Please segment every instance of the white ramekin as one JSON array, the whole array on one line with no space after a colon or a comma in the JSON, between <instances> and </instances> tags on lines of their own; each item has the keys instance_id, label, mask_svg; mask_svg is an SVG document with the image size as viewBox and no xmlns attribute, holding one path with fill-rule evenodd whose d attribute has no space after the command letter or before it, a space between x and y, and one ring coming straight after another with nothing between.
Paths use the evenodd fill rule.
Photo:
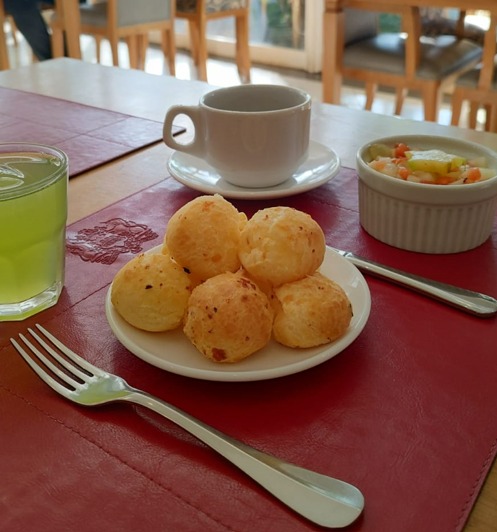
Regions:
<instances>
[{"instance_id":1,"label":"white ramekin","mask_svg":"<svg viewBox=\"0 0 497 532\"><path fill-rule=\"evenodd\" d=\"M359 178L359 208L361 225L372 236L385 243L406 250L436 254L462 252L479 246L490 236L497 210L497 177L471 184L457 185L433 185L410 182L390 177L370 168L368 151L370 144L381 143L393 146L401 141L413 149L438 149L470 159L484 156L488 166L497 170L497 153L487 148L471 142L439 136L405 135L375 139L361 147L357 153L357 167Z\"/></svg>"}]
</instances>

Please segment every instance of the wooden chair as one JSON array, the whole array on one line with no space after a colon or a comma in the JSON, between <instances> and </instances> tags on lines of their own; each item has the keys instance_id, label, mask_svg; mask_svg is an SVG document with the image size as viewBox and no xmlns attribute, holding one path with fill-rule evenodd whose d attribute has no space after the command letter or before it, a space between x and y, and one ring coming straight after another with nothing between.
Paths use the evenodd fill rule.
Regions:
<instances>
[{"instance_id":1,"label":"wooden chair","mask_svg":"<svg viewBox=\"0 0 497 532\"><path fill-rule=\"evenodd\" d=\"M207 59L208 55L206 29L209 21L221 18L234 17L235 21L236 41L236 59L239 75L242 82L250 82L250 69L251 65L249 47L249 20L250 16L249 5L249 0L176 0L176 17L188 20L192 56L197 68L199 80L207 81Z\"/></svg>"},{"instance_id":2,"label":"wooden chair","mask_svg":"<svg viewBox=\"0 0 497 532\"><path fill-rule=\"evenodd\" d=\"M6 17L3 5L3 1L0 0L0 70L6 70L10 68L10 64L9 59L7 41L7 37L5 33L5 29Z\"/></svg>"},{"instance_id":3,"label":"wooden chair","mask_svg":"<svg viewBox=\"0 0 497 532\"><path fill-rule=\"evenodd\" d=\"M384 86L393 88L396 93L396 115L400 113L405 96L409 90L420 92L423 103L425 120L436 121L442 94L454 83L456 78L477 64L482 54L482 48L472 41L457 36L445 35L434 38L424 38L421 33L421 21L418 8L400 4L396 6L360 0L351 0L343 14L344 29L338 28L338 36L342 44L333 42L331 51L325 48L323 62L323 98L325 102L338 103L339 89L338 83L345 79L362 82L366 89L366 109L371 109L377 87ZM368 26L366 36L356 34L352 40L346 40L347 32L347 20L356 20L366 16L371 18L371 13L392 12L393 10L402 17L402 32L394 33L380 33L377 27ZM325 37L325 47L330 45L330 36ZM340 23L340 17L335 17L332 21ZM361 9L353 9L355 5Z\"/></svg>"},{"instance_id":4,"label":"wooden chair","mask_svg":"<svg viewBox=\"0 0 497 532\"><path fill-rule=\"evenodd\" d=\"M459 125L460 121L463 102L468 101L470 105L468 124L472 129L476 127L478 109L483 106L487 113L485 125L485 130L497 132L497 15L491 15L490 26L485 35L484 49L481 63L478 67L466 73L457 80L452 97L452 125Z\"/></svg>"},{"instance_id":5,"label":"wooden chair","mask_svg":"<svg viewBox=\"0 0 497 532\"><path fill-rule=\"evenodd\" d=\"M100 39L104 38L109 41L114 65L119 67L118 46L119 42L122 38L128 43L130 68L144 68L149 33L153 31L159 31L161 35L161 46L168 61L169 73L175 76L175 57L176 49L174 33L175 4L174 0L107 0L102 2L80 5L81 33L95 36L97 43L97 58ZM63 28L56 13L52 22L52 40L54 57L64 56L64 49Z\"/></svg>"}]
</instances>

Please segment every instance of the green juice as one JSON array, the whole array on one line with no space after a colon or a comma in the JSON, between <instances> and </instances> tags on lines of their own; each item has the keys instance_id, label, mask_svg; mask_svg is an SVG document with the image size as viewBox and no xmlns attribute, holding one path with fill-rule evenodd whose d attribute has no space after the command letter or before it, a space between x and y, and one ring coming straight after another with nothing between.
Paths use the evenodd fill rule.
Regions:
<instances>
[{"instance_id":1,"label":"green juice","mask_svg":"<svg viewBox=\"0 0 497 532\"><path fill-rule=\"evenodd\" d=\"M65 231L67 216L67 158L63 153L50 147L16 145L17 150L25 147L26 151L15 152L10 144L11 152L2 152L1 149L8 149L6 144L0 148L0 321L21 320L57 303L64 281L65 243Z\"/></svg>"}]
</instances>

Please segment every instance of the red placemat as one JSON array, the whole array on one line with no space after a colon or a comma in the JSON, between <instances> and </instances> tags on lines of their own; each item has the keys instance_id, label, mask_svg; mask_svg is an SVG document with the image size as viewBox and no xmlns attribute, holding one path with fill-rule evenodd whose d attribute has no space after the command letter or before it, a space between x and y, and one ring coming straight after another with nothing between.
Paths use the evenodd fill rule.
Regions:
<instances>
[{"instance_id":1,"label":"red placemat","mask_svg":"<svg viewBox=\"0 0 497 532\"><path fill-rule=\"evenodd\" d=\"M262 382L222 383L190 379L159 370L136 358L118 343L105 321L104 302L108 285L119 268L137 253L161 243L170 214L197 194L169 178L68 227L67 282L59 305L25 322L0 326L10 337L38 320L91 361L126 378L132 384L169 401L227 433L261 449L302 466L353 483L365 494L365 513L348 530L375 532L461 531L497 450L497 366L495 362L496 319L479 319L378 279L368 278L372 299L372 314L362 334L344 352L320 366L292 376ZM67 530L84 521L87 530L109 528L161 530L299 531L319 529L288 510L239 471L177 427L143 410L120 405L96 410L79 408L58 397L30 371L1 334L0 415L4 428L0 441L3 474L0 489L0 521L6 529L28 529L43 522L48 530ZM439 256L418 254L391 248L369 237L358 225L356 171L343 169L335 179L313 191L282 200L233 203L248 214L272 204L286 204L311 213L323 227L328 243L421 275L497 296L497 233L476 250L454 255ZM478 276L466 274L479 265Z\"/></svg>"},{"instance_id":2,"label":"red placemat","mask_svg":"<svg viewBox=\"0 0 497 532\"><path fill-rule=\"evenodd\" d=\"M162 140L162 130L163 122L146 119L42 95L0 87L0 142L31 142L52 145L64 151L69 157L69 174L71 178L102 164ZM174 125L174 135L185 131L185 129Z\"/></svg>"}]
</instances>

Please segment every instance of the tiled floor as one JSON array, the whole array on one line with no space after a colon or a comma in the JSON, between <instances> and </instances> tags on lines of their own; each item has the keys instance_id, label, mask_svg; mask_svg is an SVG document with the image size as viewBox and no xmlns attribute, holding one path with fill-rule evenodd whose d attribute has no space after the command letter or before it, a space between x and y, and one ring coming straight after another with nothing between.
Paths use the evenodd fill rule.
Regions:
<instances>
[{"instance_id":1,"label":"tiled floor","mask_svg":"<svg viewBox=\"0 0 497 532\"><path fill-rule=\"evenodd\" d=\"M322 101L321 87L319 76L309 75L303 72L275 69L261 65L253 65L251 73L253 83L270 83L292 85L303 89L310 93L315 101ZM236 68L232 61L216 58L210 58L208 62L208 72L209 82L218 86L227 86L240 83ZM10 38L10 58L12 67L29 64L32 60L32 54L26 42L18 35L16 46ZM162 53L158 47L151 46L147 54L146 71L154 74L161 75L168 72ZM181 79L195 79L195 69L188 53L178 49L176 60L176 76ZM342 93L342 104L352 108L363 109L365 99L364 92L361 88L345 87ZM387 93L380 93L374 103L373 112L384 114L392 114L394 106L393 96ZM422 120L422 108L419 98L407 98L401 116L418 120ZM82 52L84 61L96 62L95 43L91 37L82 36ZM444 103L439 116L439 122L443 124L449 124L451 117L450 106ZM111 65L110 48L104 40L101 46L101 60L103 64ZM120 55L121 66L127 67L127 45L121 44Z\"/></svg>"}]
</instances>

